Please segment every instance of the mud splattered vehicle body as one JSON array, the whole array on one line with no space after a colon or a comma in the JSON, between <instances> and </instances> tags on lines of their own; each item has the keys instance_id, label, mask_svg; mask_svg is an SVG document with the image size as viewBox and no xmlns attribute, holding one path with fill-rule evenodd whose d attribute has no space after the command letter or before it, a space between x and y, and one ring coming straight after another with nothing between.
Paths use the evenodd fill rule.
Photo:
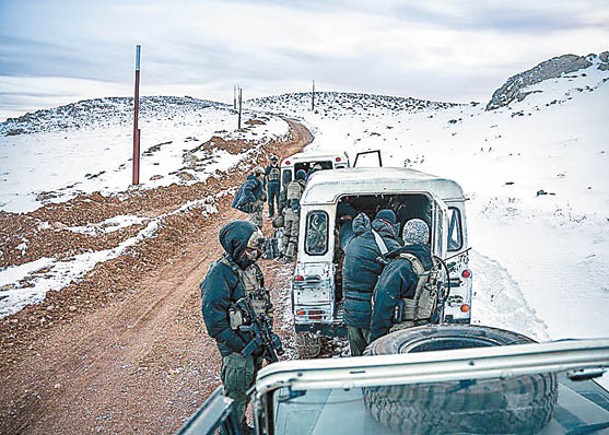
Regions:
<instances>
[{"instance_id":1,"label":"mud splattered vehicle body","mask_svg":"<svg viewBox=\"0 0 609 435\"><path fill-rule=\"evenodd\" d=\"M364 212L372 219L380 208L390 208L395 211L401 226L411 218L420 218L426 221L431 229L432 253L445 261L450 272L449 292L445 302L442 322L468 324L471 317L472 273L469 268L468 245L465 205L466 198L461 188L455 181L410 169L380 167L376 168L354 168L337 171L324 171L314 174L308 182L301 200L301 213L297 261L292 282L292 305L298 346L302 357L316 356L321 348L320 343L327 337L343 336L345 330L342 320L342 284L341 279L342 253L340 246L339 234L346 213Z\"/></svg>"},{"instance_id":2,"label":"mud splattered vehicle body","mask_svg":"<svg viewBox=\"0 0 609 435\"><path fill-rule=\"evenodd\" d=\"M577 340L537 343L519 334L493 328L465 325L433 325L394 332L372 343L367 350L368 356L348 358L289 361L272 364L260 370L252 396L255 434L347 434L510 433L562 434L567 433L606 433L609 429L609 393L593 380L609 367L609 339ZM223 397L220 388L183 429L183 433L212 433L220 427L239 433L234 423L230 399Z\"/></svg>"}]
</instances>

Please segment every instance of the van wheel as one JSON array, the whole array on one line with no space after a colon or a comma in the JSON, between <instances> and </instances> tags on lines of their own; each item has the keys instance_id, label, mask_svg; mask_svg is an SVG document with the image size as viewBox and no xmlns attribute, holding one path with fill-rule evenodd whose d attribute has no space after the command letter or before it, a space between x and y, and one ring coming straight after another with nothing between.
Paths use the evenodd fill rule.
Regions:
<instances>
[{"instance_id":1,"label":"van wheel","mask_svg":"<svg viewBox=\"0 0 609 435\"><path fill-rule=\"evenodd\" d=\"M545 374L527 375L496 379L467 380L396 386L364 388L364 399L366 407L377 421L389 428L400 433L536 433L551 420L558 393L556 374ZM432 325L396 331L371 343L365 353L371 355L406 353L529 343L535 341L517 333L488 327L464 325Z\"/></svg>"},{"instance_id":2,"label":"van wheel","mask_svg":"<svg viewBox=\"0 0 609 435\"><path fill-rule=\"evenodd\" d=\"M321 353L322 345L321 337L305 330L304 332L297 332L295 338L296 349L299 355L300 359L308 359L316 357Z\"/></svg>"}]
</instances>

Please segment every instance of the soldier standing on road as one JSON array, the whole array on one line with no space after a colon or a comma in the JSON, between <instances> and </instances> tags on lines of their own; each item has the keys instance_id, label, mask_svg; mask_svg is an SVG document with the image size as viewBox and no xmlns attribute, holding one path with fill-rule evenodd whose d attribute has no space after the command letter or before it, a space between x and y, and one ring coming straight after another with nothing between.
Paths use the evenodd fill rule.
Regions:
<instances>
[{"instance_id":1,"label":"soldier standing on road","mask_svg":"<svg viewBox=\"0 0 609 435\"><path fill-rule=\"evenodd\" d=\"M284 255L284 261L289 262L294 260L296 255L298 243L299 222L300 210L300 202L306 183L306 172L300 168L296 173L296 179L290 182L284 191L285 197L283 212L284 218L284 230L282 243L285 248Z\"/></svg>"},{"instance_id":2,"label":"soldier standing on road","mask_svg":"<svg viewBox=\"0 0 609 435\"><path fill-rule=\"evenodd\" d=\"M264 174L264 170L260 167L256 167L247 177L245 182L241 186L237 192L231 206L249 215L249 220L260 228L262 227L262 212L266 195L262 181Z\"/></svg>"},{"instance_id":3,"label":"soldier standing on road","mask_svg":"<svg viewBox=\"0 0 609 435\"><path fill-rule=\"evenodd\" d=\"M420 325L429 322L435 305L436 299L430 296L426 291L425 283L420 280L423 275L434 267L431 251L429 244L430 232L428 225L422 219L412 219L405 224L403 231L404 246L388 253L386 257L389 261L380 276L374 290L370 330L370 338L371 342L391 331ZM396 308L401 301L402 310L398 310L400 318L396 318Z\"/></svg>"},{"instance_id":4,"label":"soldier standing on road","mask_svg":"<svg viewBox=\"0 0 609 435\"><path fill-rule=\"evenodd\" d=\"M344 231L341 235L341 246L345 254L342 269L342 286L344 298L344 312L343 319L347 329L352 357L361 355L370 341L370 331L371 299L377 280L383 269L383 264L377 260L384 254L400 247L395 214L392 210L384 209L378 212L371 224L369 217L362 213L358 214L352 222L352 230Z\"/></svg>"},{"instance_id":5,"label":"soldier standing on road","mask_svg":"<svg viewBox=\"0 0 609 435\"><path fill-rule=\"evenodd\" d=\"M278 213L280 208L279 204L280 190L280 184L281 170L278 164L278 158L275 154L270 157L270 165L267 166L265 170L268 192L268 197L269 217L273 217L275 213L275 207L276 205Z\"/></svg>"},{"instance_id":6,"label":"soldier standing on road","mask_svg":"<svg viewBox=\"0 0 609 435\"><path fill-rule=\"evenodd\" d=\"M257 372L261 368L263 360L261 351L256 351L251 355L245 356L241 353L253 337L247 332L242 332L235 323L234 311L236 302L247 294L252 295L252 304L256 312L263 312L271 318L272 308L268 291L264 286L263 274L256 262L261 254L260 247L264 240L261 231L253 223L245 221L232 221L224 226L219 233L219 240L226 253L210 269L200 286L202 297L202 312L207 330L210 336L215 339L222 358L220 375L226 395L234 400L239 420L243 433L251 433L251 428L246 425L245 410L249 401L246 392L254 384Z\"/></svg>"}]
</instances>

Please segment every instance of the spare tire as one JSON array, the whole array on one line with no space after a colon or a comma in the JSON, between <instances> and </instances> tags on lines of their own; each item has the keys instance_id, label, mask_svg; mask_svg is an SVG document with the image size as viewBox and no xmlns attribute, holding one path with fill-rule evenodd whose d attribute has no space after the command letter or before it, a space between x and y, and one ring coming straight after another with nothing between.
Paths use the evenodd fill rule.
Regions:
<instances>
[{"instance_id":1,"label":"spare tire","mask_svg":"<svg viewBox=\"0 0 609 435\"><path fill-rule=\"evenodd\" d=\"M364 388L364 399L367 409L377 421L394 431L401 433L536 433L551 420L558 393L556 374L545 374L525 375L499 379L469 380ZM380 338L367 347L365 354L370 355L393 354L530 343L535 341L518 333L489 327L466 325L432 325L400 330Z\"/></svg>"}]
</instances>

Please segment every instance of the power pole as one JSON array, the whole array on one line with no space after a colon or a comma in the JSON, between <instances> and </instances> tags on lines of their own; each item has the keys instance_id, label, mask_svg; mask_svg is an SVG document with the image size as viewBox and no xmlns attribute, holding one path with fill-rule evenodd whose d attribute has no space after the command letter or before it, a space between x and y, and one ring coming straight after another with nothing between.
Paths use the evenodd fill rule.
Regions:
<instances>
[{"instance_id":1,"label":"power pole","mask_svg":"<svg viewBox=\"0 0 609 435\"><path fill-rule=\"evenodd\" d=\"M242 88L239 88L238 93L238 130L242 129L241 128L242 110Z\"/></svg>"},{"instance_id":2,"label":"power pole","mask_svg":"<svg viewBox=\"0 0 609 435\"><path fill-rule=\"evenodd\" d=\"M134 185L139 185L140 160L140 130L138 125L139 109L139 93L140 71L140 58L141 46L137 44L136 49L135 79L134 102L134 117L133 140L133 160L132 183Z\"/></svg>"},{"instance_id":3,"label":"power pole","mask_svg":"<svg viewBox=\"0 0 609 435\"><path fill-rule=\"evenodd\" d=\"M235 111L237 108L237 87L238 86L234 85L234 100L233 105Z\"/></svg>"},{"instance_id":4,"label":"power pole","mask_svg":"<svg viewBox=\"0 0 609 435\"><path fill-rule=\"evenodd\" d=\"M315 109L315 80L313 80L312 85L312 109L310 110L314 111Z\"/></svg>"}]
</instances>

